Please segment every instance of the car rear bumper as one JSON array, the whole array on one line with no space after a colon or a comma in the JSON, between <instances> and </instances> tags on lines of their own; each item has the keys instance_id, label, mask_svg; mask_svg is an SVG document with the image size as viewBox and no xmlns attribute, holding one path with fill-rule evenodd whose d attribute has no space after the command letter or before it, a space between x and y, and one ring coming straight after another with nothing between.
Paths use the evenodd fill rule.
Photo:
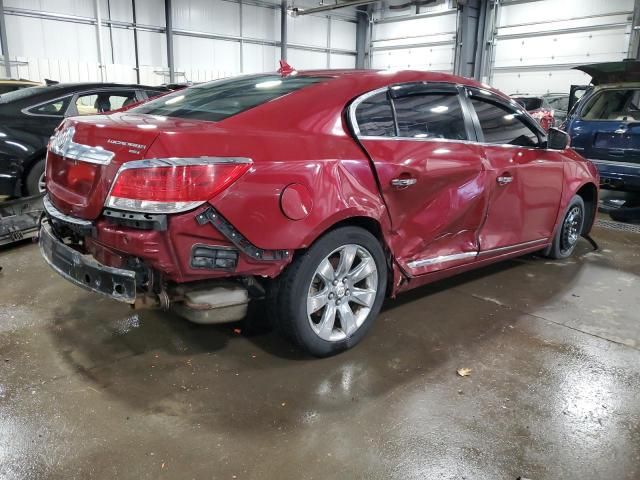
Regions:
<instances>
[{"instance_id":1,"label":"car rear bumper","mask_svg":"<svg viewBox=\"0 0 640 480\"><path fill-rule=\"evenodd\" d=\"M590 161L597 167L600 175L600 184L601 188L608 189L628 191L640 191L640 164L608 161L606 160L591 159Z\"/></svg>"},{"instance_id":2,"label":"car rear bumper","mask_svg":"<svg viewBox=\"0 0 640 480\"><path fill-rule=\"evenodd\" d=\"M134 304L136 297L136 275L133 271L105 266L101 264L88 255L84 255L65 244L56 236L49 224L43 223L40 232L39 244L42 255L46 261L56 272L69 281L86 289L125 303Z\"/></svg>"}]
</instances>

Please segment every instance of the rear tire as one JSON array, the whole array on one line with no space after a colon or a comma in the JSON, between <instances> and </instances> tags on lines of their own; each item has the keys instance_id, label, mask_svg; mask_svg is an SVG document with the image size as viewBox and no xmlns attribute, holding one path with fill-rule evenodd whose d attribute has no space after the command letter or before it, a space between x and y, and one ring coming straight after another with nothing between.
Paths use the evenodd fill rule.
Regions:
<instances>
[{"instance_id":1,"label":"rear tire","mask_svg":"<svg viewBox=\"0 0 640 480\"><path fill-rule=\"evenodd\" d=\"M25 184L25 188L27 196L31 196L40 194L44 192L44 182L45 164L45 160L41 159L36 162L31 168L26 178Z\"/></svg>"},{"instance_id":2,"label":"rear tire","mask_svg":"<svg viewBox=\"0 0 640 480\"><path fill-rule=\"evenodd\" d=\"M379 312L385 297L387 278L387 267L383 249L379 241L369 232L359 227L341 227L326 234L317 241L305 252L297 257L274 282L268 296L269 310L274 324L279 331L307 352L319 358L336 354L354 346L363 338L372 326Z\"/></svg>"},{"instance_id":3,"label":"rear tire","mask_svg":"<svg viewBox=\"0 0 640 480\"><path fill-rule=\"evenodd\" d=\"M585 207L583 199L579 195L574 195L567 208L560 224L558 227L551 246L544 252L547 257L554 259L564 259L570 257L574 251L582 232L585 220Z\"/></svg>"}]
</instances>

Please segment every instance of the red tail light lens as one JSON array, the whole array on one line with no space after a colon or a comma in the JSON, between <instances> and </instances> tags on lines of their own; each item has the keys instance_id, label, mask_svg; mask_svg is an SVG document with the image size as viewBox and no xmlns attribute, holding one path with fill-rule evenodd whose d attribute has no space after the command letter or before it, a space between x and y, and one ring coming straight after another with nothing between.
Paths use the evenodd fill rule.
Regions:
<instances>
[{"instance_id":1,"label":"red tail light lens","mask_svg":"<svg viewBox=\"0 0 640 480\"><path fill-rule=\"evenodd\" d=\"M192 209L217 195L243 175L251 167L251 160L244 158L210 158L188 159L159 159L136 161L124 164L120 169L106 203L108 207L151 213L173 213Z\"/></svg>"}]
</instances>

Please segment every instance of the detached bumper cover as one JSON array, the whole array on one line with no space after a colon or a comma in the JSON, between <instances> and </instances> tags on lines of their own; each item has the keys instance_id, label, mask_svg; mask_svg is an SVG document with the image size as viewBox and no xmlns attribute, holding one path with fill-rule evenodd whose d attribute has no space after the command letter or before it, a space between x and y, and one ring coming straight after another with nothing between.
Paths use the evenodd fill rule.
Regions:
<instances>
[{"instance_id":1,"label":"detached bumper cover","mask_svg":"<svg viewBox=\"0 0 640 480\"><path fill-rule=\"evenodd\" d=\"M134 271L110 267L100 264L91 257L80 253L66 245L56 237L49 225L45 223L41 227L39 244L42 255L47 262L56 272L69 281L79 286L91 291L125 303L134 304L136 297L136 276Z\"/></svg>"}]
</instances>

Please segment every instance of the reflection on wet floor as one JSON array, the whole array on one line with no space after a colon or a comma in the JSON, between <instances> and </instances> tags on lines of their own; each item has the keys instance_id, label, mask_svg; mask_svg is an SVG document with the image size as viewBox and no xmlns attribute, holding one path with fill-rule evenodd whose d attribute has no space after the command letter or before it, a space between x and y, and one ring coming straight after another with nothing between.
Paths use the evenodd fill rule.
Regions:
<instances>
[{"instance_id":1,"label":"reflection on wet floor","mask_svg":"<svg viewBox=\"0 0 640 480\"><path fill-rule=\"evenodd\" d=\"M240 479L365 478L369 479L482 478L640 478L640 377L638 277L640 273L639 235L599 230L593 233L603 250L593 253L585 242L575 258L556 263L529 256L431 285L388 301L367 339L352 351L323 361L308 358L272 333L249 336L235 332L239 325L204 326L191 324L166 313L133 310L77 289L57 277L40 261L35 246L28 244L0 251L0 363L0 479L48 478L235 478ZM455 373L458 368L471 368L471 374L463 378Z\"/></svg>"}]
</instances>

